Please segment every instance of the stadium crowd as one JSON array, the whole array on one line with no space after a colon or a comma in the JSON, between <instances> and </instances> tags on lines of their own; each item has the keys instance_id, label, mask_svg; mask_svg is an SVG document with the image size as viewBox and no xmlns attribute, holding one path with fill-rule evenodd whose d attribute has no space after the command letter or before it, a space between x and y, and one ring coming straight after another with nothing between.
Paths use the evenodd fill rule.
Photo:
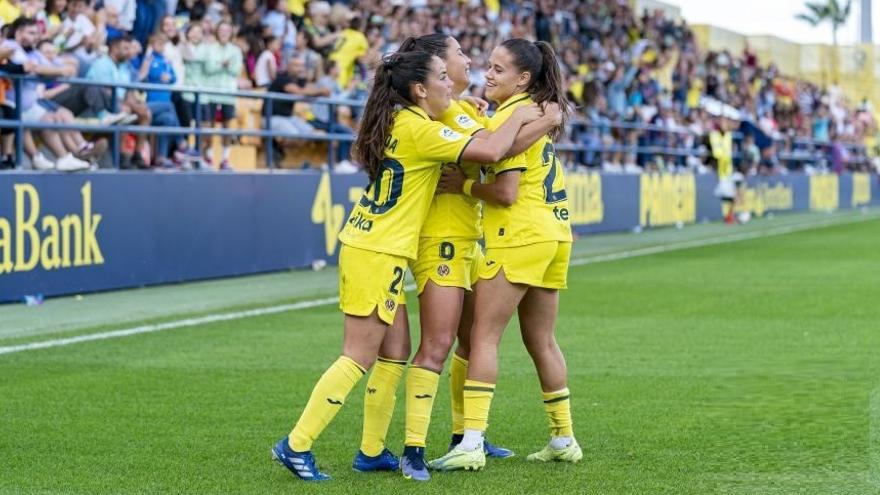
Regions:
<instances>
[{"instance_id":1,"label":"stadium crowd","mask_svg":"<svg viewBox=\"0 0 880 495\"><path fill-rule=\"evenodd\" d=\"M133 123L149 126L188 127L195 118L226 127L236 117L235 97L222 94L202 94L200 108L194 108L193 94L170 91L176 86L192 86L219 91L254 88L300 95L365 99L373 65L406 38L440 31L456 37L471 60L471 94L481 96L487 58L493 47L509 37L551 41L562 58L570 95L579 107L562 143L586 148L568 155L568 164L601 168L607 171L639 173L644 170L704 169L713 156L710 131L739 130L735 154L744 172L768 174L803 168L869 169L864 143L873 148L877 125L868 102L853 107L836 85L826 89L782 75L773 64L762 63L748 48L741 54L700 50L686 22L667 18L660 12L633 12L627 0L538 0L530 3L493 0L359 0L343 2L288 0L0 0L0 16L5 40L0 47L1 70L50 77L77 76L104 82L143 82L168 85L170 89L144 92L66 84L25 82L21 86L21 117L27 121L70 123L77 119L100 124ZM186 136L158 135L151 145L146 134L131 135L123 148L122 168L175 167L229 168L231 137L224 137L222 157L213 157L211 146L197 151ZM85 170L107 149L107 140L95 134L90 142L79 132L46 130L38 132L42 146L26 131L25 150L34 169ZM301 134L355 132L360 109L341 107L331 117L329 105L279 102L265 109L272 129ZM6 80L0 98L3 118L16 118L14 87ZM1 167L14 168L12 129L4 130ZM338 171L355 171L346 142L337 147ZM273 152L284 152L280 141Z\"/></svg>"}]
</instances>

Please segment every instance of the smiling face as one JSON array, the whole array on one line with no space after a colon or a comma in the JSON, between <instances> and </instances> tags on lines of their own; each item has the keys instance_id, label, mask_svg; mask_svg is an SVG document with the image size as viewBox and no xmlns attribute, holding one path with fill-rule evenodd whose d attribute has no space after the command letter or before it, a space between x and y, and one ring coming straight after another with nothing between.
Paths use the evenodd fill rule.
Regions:
<instances>
[{"instance_id":1,"label":"smiling face","mask_svg":"<svg viewBox=\"0 0 880 495\"><path fill-rule=\"evenodd\" d=\"M453 90L454 94L459 94L465 90L469 84L470 69L471 61L469 57L462 52L460 44L455 38L449 37L446 42L447 46L446 51L443 57L447 67L448 77L453 81Z\"/></svg>"},{"instance_id":2,"label":"smiling face","mask_svg":"<svg viewBox=\"0 0 880 495\"><path fill-rule=\"evenodd\" d=\"M433 56L430 65L431 70L427 80L423 83L417 83L412 86L411 90L411 94L414 100L420 107L426 111L431 118L438 118L448 107L451 101L453 84L452 79L448 76L446 64L439 57Z\"/></svg>"},{"instance_id":3,"label":"smiling face","mask_svg":"<svg viewBox=\"0 0 880 495\"><path fill-rule=\"evenodd\" d=\"M502 45L495 48L489 58L489 67L485 75L486 83L485 94L488 99L497 103L503 102L513 95L525 91L531 80L530 72L523 72L515 66L512 53Z\"/></svg>"},{"instance_id":4,"label":"smiling face","mask_svg":"<svg viewBox=\"0 0 880 495\"><path fill-rule=\"evenodd\" d=\"M165 16L162 21L161 28L161 32L165 34L168 38L174 38L178 33L178 29L174 17L170 16Z\"/></svg>"},{"instance_id":5,"label":"smiling face","mask_svg":"<svg viewBox=\"0 0 880 495\"><path fill-rule=\"evenodd\" d=\"M232 29L231 25L225 22L221 22L218 26L216 35L218 40L221 44L226 44L231 40L232 36Z\"/></svg>"},{"instance_id":6,"label":"smiling face","mask_svg":"<svg viewBox=\"0 0 880 495\"><path fill-rule=\"evenodd\" d=\"M190 42L194 44L198 44L202 42L204 33L202 27L197 24L193 24L189 29L186 34L187 38Z\"/></svg>"}]
</instances>

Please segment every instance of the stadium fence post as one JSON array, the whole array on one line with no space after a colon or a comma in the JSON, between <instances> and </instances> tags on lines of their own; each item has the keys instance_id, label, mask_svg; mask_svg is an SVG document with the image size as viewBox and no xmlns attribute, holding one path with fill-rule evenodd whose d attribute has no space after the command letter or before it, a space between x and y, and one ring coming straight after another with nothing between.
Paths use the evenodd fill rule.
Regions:
<instances>
[{"instance_id":1,"label":"stadium fence post","mask_svg":"<svg viewBox=\"0 0 880 495\"><path fill-rule=\"evenodd\" d=\"M201 153L201 134L202 108L200 102L200 92L194 92L195 120L195 128L194 132L195 140L195 148L197 152Z\"/></svg>"},{"instance_id":2,"label":"stadium fence post","mask_svg":"<svg viewBox=\"0 0 880 495\"><path fill-rule=\"evenodd\" d=\"M273 144L274 136L274 132L271 127L271 116L273 113L273 105L274 99L271 95L267 95L264 101L264 116L265 122L264 127L268 132L265 138L265 152L267 169L271 169L274 168L274 148Z\"/></svg>"},{"instance_id":3,"label":"stadium fence post","mask_svg":"<svg viewBox=\"0 0 880 495\"><path fill-rule=\"evenodd\" d=\"M21 90L22 84L20 78L14 78L13 82L15 94L15 113L17 121L17 130L15 138L16 144L16 164L20 167L24 152L23 150L24 136L24 125L22 117L21 96Z\"/></svg>"},{"instance_id":4,"label":"stadium fence post","mask_svg":"<svg viewBox=\"0 0 880 495\"><path fill-rule=\"evenodd\" d=\"M113 131L111 141L112 141L111 146L113 165L116 169L122 168L120 159L121 151L121 138L119 126L113 126ZM113 112L118 112L117 90L111 86L109 87L111 94L111 108Z\"/></svg>"},{"instance_id":5,"label":"stadium fence post","mask_svg":"<svg viewBox=\"0 0 880 495\"><path fill-rule=\"evenodd\" d=\"M337 109L335 102L328 104L328 132L332 134L334 131L336 119L335 113ZM328 161L327 161L329 169L332 170L335 163L335 150L337 143L336 139L334 138L328 141Z\"/></svg>"}]
</instances>

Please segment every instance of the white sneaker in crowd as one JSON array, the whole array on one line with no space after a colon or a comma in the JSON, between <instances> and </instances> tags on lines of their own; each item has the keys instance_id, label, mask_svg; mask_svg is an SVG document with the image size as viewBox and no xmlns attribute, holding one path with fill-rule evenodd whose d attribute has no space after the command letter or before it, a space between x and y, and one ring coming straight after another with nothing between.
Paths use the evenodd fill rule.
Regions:
<instances>
[{"instance_id":1,"label":"white sneaker in crowd","mask_svg":"<svg viewBox=\"0 0 880 495\"><path fill-rule=\"evenodd\" d=\"M107 126L116 124L123 125L131 124L137 120L137 116L131 113L126 112L114 113L110 113L108 112L101 117L99 121L101 125Z\"/></svg>"},{"instance_id":2,"label":"white sneaker in crowd","mask_svg":"<svg viewBox=\"0 0 880 495\"><path fill-rule=\"evenodd\" d=\"M75 157L70 152L62 158L57 161L57 170L67 172L86 170L90 168L90 163Z\"/></svg>"},{"instance_id":3,"label":"white sneaker in crowd","mask_svg":"<svg viewBox=\"0 0 880 495\"><path fill-rule=\"evenodd\" d=\"M53 170L55 169L55 165L52 161L47 158L40 151L33 157L32 162L33 168L40 171Z\"/></svg>"},{"instance_id":4,"label":"white sneaker in crowd","mask_svg":"<svg viewBox=\"0 0 880 495\"><path fill-rule=\"evenodd\" d=\"M360 170L358 167L348 160L342 160L335 165L333 169L334 173L343 174L347 174L356 173Z\"/></svg>"}]
</instances>

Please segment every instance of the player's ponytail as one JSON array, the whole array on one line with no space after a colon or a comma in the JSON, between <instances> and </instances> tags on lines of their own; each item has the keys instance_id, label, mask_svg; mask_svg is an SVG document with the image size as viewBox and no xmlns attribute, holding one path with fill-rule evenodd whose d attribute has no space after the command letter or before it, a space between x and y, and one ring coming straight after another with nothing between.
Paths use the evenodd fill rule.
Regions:
<instances>
[{"instance_id":1,"label":"player's ponytail","mask_svg":"<svg viewBox=\"0 0 880 495\"><path fill-rule=\"evenodd\" d=\"M441 33L434 33L417 37L408 37L402 42L398 50L398 53L417 51L425 52L445 60L448 46L449 35Z\"/></svg>"},{"instance_id":2,"label":"player's ponytail","mask_svg":"<svg viewBox=\"0 0 880 495\"><path fill-rule=\"evenodd\" d=\"M529 71L531 78L526 90L536 103L553 102L559 104L562 112L562 124L554 130L552 136L555 141L560 135L571 110L570 104L567 98L557 57L551 45L543 41L533 42L519 38L505 40L501 45L512 54L514 63L520 71Z\"/></svg>"},{"instance_id":3,"label":"player's ponytail","mask_svg":"<svg viewBox=\"0 0 880 495\"><path fill-rule=\"evenodd\" d=\"M366 103L358 134L353 147L354 157L362 164L371 181L375 180L384 157L384 150L392 129L394 113L398 107L411 105L415 103L411 95L411 84L426 82L430 74L431 53L418 52L394 53L384 58L376 69L373 85Z\"/></svg>"}]
</instances>

